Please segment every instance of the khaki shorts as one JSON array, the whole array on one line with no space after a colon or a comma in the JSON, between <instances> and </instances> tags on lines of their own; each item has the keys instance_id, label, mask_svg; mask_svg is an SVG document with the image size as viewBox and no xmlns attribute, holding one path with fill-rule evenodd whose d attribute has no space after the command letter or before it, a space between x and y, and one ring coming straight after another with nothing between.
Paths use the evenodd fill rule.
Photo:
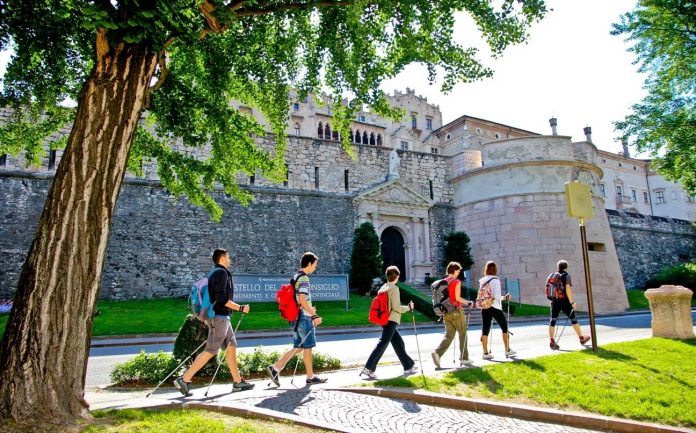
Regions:
<instances>
[{"instance_id":1,"label":"khaki shorts","mask_svg":"<svg viewBox=\"0 0 696 433\"><path fill-rule=\"evenodd\" d=\"M211 353L216 354L223 346L225 350L230 346L236 347L237 345L236 339L233 332L229 316L216 316L209 324L209 331L207 341L206 339L205 351Z\"/></svg>"}]
</instances>

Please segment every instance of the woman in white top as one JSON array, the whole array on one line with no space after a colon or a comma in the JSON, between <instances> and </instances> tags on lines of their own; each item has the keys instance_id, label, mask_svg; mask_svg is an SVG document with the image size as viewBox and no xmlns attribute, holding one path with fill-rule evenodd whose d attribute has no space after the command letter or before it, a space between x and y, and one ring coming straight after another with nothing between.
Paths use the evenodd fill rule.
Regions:
<instances>
[{"instance_id":1,"label":"woman in white top","mask_svg":"<svg viewBox=\"0 0 696 433\"><path fill-rule=\"evenodd\" d=\"M502 310L502 305L501 300L510 300L510 293L502 297L500 281L497 276L497 267L496 263L492 261L488 261L485 265L484 270L484 276L479 281L481 289L486 284L490 285L493 298L493 303L490 307L481 309L482 321L482 335L481 340L483 348L483 359L492 359L493 355L488 351L488 336L491 328L492 320L495 319L502 331L503 340L505 348L505 353L506 357L512 356L517 353L510 348L509 343L508 324L505 315Z\"/></svg>"}]
</instances>

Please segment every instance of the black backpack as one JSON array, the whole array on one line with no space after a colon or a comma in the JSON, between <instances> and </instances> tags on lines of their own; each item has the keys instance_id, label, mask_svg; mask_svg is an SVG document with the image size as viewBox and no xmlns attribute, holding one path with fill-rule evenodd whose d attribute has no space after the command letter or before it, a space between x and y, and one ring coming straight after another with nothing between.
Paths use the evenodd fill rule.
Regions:
<instances>
[{"instance_id":1,"label":"black backpack","mask_svg":"<svg viewBox=\"0 0 696 433\"><path fill-rule=\"evenodd\" d=\"M433 309L436 315L441 317L455 309L454 305L451 303L448 290L449 282L445 279L441 279L431 283Z\"/></svg>"}]
</instances>

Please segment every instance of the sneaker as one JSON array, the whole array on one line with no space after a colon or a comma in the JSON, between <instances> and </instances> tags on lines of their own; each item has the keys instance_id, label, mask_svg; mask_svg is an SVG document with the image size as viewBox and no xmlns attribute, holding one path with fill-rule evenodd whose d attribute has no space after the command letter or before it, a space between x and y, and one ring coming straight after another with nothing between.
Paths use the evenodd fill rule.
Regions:
<instances>
[{"instance_id":1,"label":"sneaker","mask_svg":"<svg viewBox=\"0 0 696 433\"><path fill-rule=\"evenodd\" d=\"M482 356L482 359L487 360L493 359L493 356L491 352L486 353L485 351Z\"/></svg>"},{"instance_id":2,"label":"sneaker","mask_svg":"<svg viewBox=\"0 0 696 433\"><path fill-rule=\"evenodd\" d=\"M550 348L553 350L559 350L560 348L560 346L556 343L554 339L551 339L550 342Z\"/></svg>"},{"instance_id":3,"label":"sneaker","mask_svg":"<svg viewBox=\"0 0 696 433\"><path fill-rule=\"evenodd\" d=\"M363 375L365 375L370 379L376 380L377 378L376 374L372 371L366 368L363 368L359 375L360 378Z\"/></svg>"},{"instance_id":4,"label":"sneaker","mask_svg":"<svg viewBox=\"0 0 696 433\"><path fill-rule=\"evenodd\" d=\"M590 336L583 336L579 338L579 340L581 345L585 345L591 338Z\"/></svg>"},{"instance_id":5,"label":"sneaker","mask_svg":"<svg viewBox=\"0 0 696 433\"><path fill-rule=\"evenodd\" d=\"M513 350L509 348L505 351L505 356L508 357L510 357L516 355L516 352Z\"/></svg>"},{"instance_id":6,"label":"sneaker","mask_svg":"<svg viewBox=\"0 0 696 433\"><path fill-rule=\"evenodd\" d=\"M181 376L174 380L174 385L176 389L180 391L183 396L191 396L192 394L189 389L189 385L190 383L185 382L183 378L183 376Z\"/></svg>"},{"instance_id":7,"label":"sneaker","mask_svg":"<svg viewBox=\"0 0 696 433\"><path fill-rule=\"evenodd\" d=\"M404 370L404 375L409 375L414 374L418 372L418 367L415 365L410 368L406 370Z\"/></svg>"},{"instance_id":8,"label":"sneaker","mask_svg":"<svg viewBox=\"0 0 696 433\"><path fill-rule=\"evenodd\" d=\"M255 385L247 382L243 380L239 381L241 382L234 382L233 385L232 392L239 392L253 389Z\"/></svg>"},{"instance_id":9,"label":"sneaker","mask_svg":"<svg viewBox=\"0 0 696 433\"><path fill-rule=\"evenodd\" d=\"M277 386L278 387L280 387L279 375L279 371L277 371L273 365L271 365L267 367L267 369L270 375L271 382Z\"/></svg>"},{"instance_id":10,"label":"sneaker","mask_svg":"<svg viewBox=\"0 0 696 433\"><path fill-rule=\"evenodd\" d=\"M327 382L328 379L326 378L319 378L321 377L315 375L311 378L307 378L306 380L306 384L310 385L315 384L319 384Z\"/></svg>"},{"instance_id":11,"label":"sneaker","mask_svg":"<svg viewBox=\"0 0 696 433\"><path fill-rule=\"evenodd\" d=\"M435 365L437 369L441 368L440 359L440 355L436 352L432 352L432 358Z\"/></svg>"},{"instance_id":12,"label":"sneaker","mask_svg":"<svg viewBox=\"0 0 696 433\"><path fill-rule=\"evenodd\" d=\"M460 360L460 367L469 367L469 366L473 365L473 363L470 359Z\"/></svg>"}]
</instances>

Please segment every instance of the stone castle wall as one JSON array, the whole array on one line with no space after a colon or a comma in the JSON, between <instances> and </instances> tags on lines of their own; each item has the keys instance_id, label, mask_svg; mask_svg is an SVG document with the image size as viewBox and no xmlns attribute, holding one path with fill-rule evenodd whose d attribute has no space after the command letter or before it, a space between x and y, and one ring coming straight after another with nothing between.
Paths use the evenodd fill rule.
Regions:
<instances>
[{"instance_id":1,"label":"stone castle wall","mask_svg":"<svg viewBox=\"0 0 696 433\"><path fill-rule=\"evenodd\" d=\"M615 211L607 211L612 234L616 248L625 282L626 288L644 288L647 281L664 268L688 261L696 261L696 227L686 221Z\"/></svg>"}]
</instances>

